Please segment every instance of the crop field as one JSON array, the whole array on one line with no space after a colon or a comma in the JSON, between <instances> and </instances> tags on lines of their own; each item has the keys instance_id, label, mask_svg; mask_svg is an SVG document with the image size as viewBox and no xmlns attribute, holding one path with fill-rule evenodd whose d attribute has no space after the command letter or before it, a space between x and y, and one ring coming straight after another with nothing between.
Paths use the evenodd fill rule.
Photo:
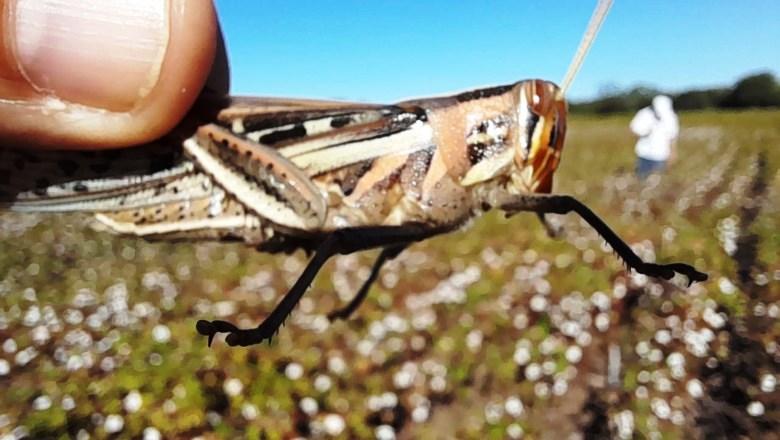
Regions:
<instances>
[{"instance_id":1,"label":"crop field","mask_svg":"<svg viewBox=\"0 0 780 440\"><path fill-rule=\"evenodd\" d=\"M348 301L367 275L376 251L331 260L273 343L249 348L229 348L219 336L210 349L194 329L197 319L226 319L248 326L259 323L299 275L307 259L303 253L275 256L258 253L237 243L158 243L113 236L92 227L88 217L0 214L0 438L63 438L423 438L780 438L780 133L779 111L682 113L678 156L666 174L639 183L634 176L633 139L628 129L629 116L573 117L554 187L585 202L645 259L687 262L708 273L710 280L685 288L683 280L660 281L628 273L599 237L574 215L555 217L565 230L559 239L550 239L534 215L524 213L508 219L496 211L474 221L467 229L412 246L384 269L366 302L349 321L329 322L325 315Z\"/></svg>"}]
</instances>

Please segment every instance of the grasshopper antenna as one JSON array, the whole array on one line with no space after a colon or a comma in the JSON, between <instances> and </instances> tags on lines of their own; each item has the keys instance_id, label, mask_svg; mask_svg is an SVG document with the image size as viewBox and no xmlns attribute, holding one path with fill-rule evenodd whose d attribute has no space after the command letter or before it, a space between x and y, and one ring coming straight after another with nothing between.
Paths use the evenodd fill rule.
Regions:
<instances>
[{"instance_id":1,"label":"grasshopper antenna","mask_svg":"<svg viewBox=\"0 0 780 440\"><path fill-rule=\"evenodd\" d=\"M562 82L561 88L561 92L564 96L579 70L583 61L600 29L612 5L612 0L599 0L578 48L572 61Z\"/></svg>"}]
</instances>

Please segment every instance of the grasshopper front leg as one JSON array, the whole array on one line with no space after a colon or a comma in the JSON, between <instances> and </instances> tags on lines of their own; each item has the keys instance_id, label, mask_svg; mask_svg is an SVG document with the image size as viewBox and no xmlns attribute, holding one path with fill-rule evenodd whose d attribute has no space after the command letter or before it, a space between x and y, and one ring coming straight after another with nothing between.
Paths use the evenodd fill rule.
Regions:
<instances>
[{"instance_id":1,"label":"grasshopper front leg","mask_svg":"<svg viewBox=\"0 0 780 440\"><path fill-rule=\"evenodd\" d=\"M500 208L510 213L522 211L531 211L540 214L550 213L559 214L565 214L575 212L597 231L600 235L625 262L627 266L644 275L670 280L676 273L682 274L688 278L688 285L695 281L703 281L708 278L707 274L698 271L690 265L683 263L657 264L645 262L633 252L631 248L603 221L585 205L573 197L566 195L524 195L515 197L501 204Z\"/></svg>"}]
</instances>

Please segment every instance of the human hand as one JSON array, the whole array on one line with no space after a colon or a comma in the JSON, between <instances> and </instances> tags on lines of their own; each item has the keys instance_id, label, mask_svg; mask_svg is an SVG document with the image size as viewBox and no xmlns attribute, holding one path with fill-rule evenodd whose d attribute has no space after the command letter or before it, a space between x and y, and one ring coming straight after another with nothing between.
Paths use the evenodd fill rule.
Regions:
<instances>
[{"instance_id":1,"label":"human hand","mask_svg":"<svg viewBox=\"0 0 780 440\"><path fill-rule=\"evenodd\" d=\"M0 147L13 146L26 148L93 149L120 147L143 143L162 136L173 128L187 112L205 85L211 93L226 94L228 87L228 67L214 8L211 0L81 0L75 3L50 0L0 0Z\"/></svg>"}]
</instances>

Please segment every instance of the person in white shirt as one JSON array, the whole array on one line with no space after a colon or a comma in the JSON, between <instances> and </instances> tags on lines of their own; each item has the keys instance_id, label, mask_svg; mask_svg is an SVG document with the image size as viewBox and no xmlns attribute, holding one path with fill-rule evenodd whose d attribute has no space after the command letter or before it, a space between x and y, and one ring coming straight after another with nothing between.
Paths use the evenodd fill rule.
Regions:
<instances>
[{"instance_id":1,"label":"person in white shirt","mask_svg":"<svg viewBox=\"0 0 780 440\"><path fill-rule=\"evenodd\" d=\"M651 173L661 171L666 167L667 161L675 159L676 140L679 132L679 125L678 118L674 111L671 98L662 94L653 98L651 106L640 109L630 123L630 129L638 138L635 149L638 158L636 170L638 178L643 179Z\"/></svg>"}]
</instances>

